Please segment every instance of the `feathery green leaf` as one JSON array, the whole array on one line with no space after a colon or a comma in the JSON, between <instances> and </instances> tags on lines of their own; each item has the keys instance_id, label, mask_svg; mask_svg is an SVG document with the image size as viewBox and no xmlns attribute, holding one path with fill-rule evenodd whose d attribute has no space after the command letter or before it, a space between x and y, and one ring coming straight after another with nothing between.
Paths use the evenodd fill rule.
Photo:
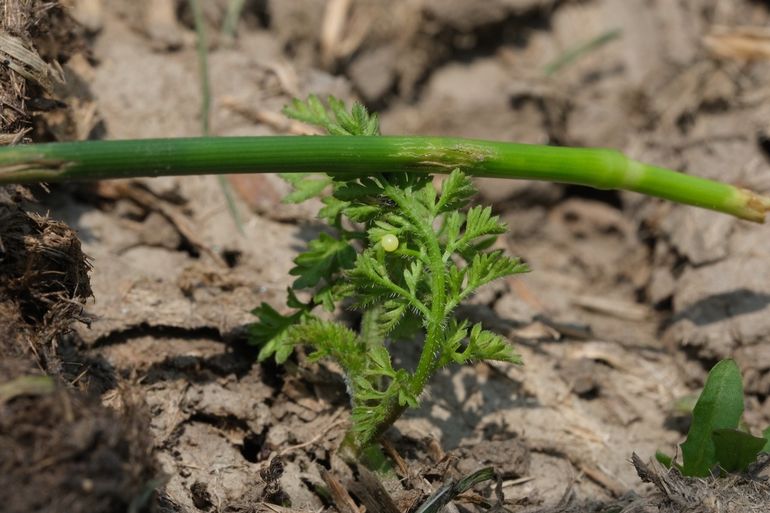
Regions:
<instances>
[{"instance_id":1,"label":"feathery green leaf","mask_svg":"<svg viewBox=\"0 0 770 513\"><path fill-rule=\"evenodd\" d=\"M325 233L321 233L318 238L308 243L308 250L294 259L295 267L290 270L290 274L298 277L295 281L293 286L297 289L314 287L323 279L327 279L340 270L352 267L356 257L355 250L347 241L336 239Z\"/></svg>"}]
</instances>

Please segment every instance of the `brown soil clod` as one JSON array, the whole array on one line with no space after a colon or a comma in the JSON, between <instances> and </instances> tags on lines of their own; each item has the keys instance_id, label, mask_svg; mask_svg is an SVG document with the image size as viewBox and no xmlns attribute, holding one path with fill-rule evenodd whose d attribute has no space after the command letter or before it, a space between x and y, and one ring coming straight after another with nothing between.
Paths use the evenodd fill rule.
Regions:
<instances>
[{"instance_id":1,"label":"brown soil clod","mask_svg":"<svg viewBox=\"0 0 770 513\"><path fill-rule=\"evenodd\" d=\"M74 393L61 385L46 391L20 394L0 404L0 493L0 502L5 513L24 513L35 511L75 513L79 512L148 511L158 475L152 454L152 444L146 432L144 416L135 414L121 415L103 407L98 399ZM0 383L19 382L9 380L25 367L23 362L14 369L0 368Z\"/></svg>"},{"instance_id":2,"label":"brown soil clod","mask_svg":"<svg viewBox=\"0 0 770 513\"><path fill-rule=\"evenodd\" d=\"M102 406L99 398L77 393L56 378L64 378L57 349L58 340L74 320L85 320L83 304L91 295L88 273L90 266L73 231L64 224L25 211L13 200L18 194L4 188L0 193L0 303L0 455L0 503L4 512L17 513L35 511L68 512L146 511L156 484L157 471L144 415L127 405L123 415ZM48 371L55 377L41 376L41 369ZM132 402L124 398L124 406Z\"/></svg>"},{"instance_id":3,"label":"brown soil clod","mask_svg":"<svg viewBox=\"0 0 770 513\"><path fill-rule=\"evenodd\" d=\"M87 321L83 308L84 303L92 295L88 275L90 265L74 232L64 224L36 214L26 212L14 202L7 191L0 191L5 197L0 199L0 307L7 313L5 330L9 333L16 330L16 336L4 338L2 352L12 354L28 351L35 356L41 368L55 371L57 367L54 346L58 336L67 332L73 320ZM14 344L18 347L7 347Z\"/></svg>"}]
</instances>

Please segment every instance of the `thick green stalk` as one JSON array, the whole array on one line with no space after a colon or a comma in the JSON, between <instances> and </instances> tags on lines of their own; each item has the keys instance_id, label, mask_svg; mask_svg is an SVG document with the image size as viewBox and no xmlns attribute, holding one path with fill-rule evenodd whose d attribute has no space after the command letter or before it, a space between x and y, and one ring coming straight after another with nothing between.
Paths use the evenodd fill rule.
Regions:
<instances>
[{"instance_id":1,"label":"thick green stalk","mask_svg":"<svg viewBox=\"0 0 770 513\"><path fill-rule=\"evenodd\" d=\"M723 212L760 223L770 208L770 198L730 185L687 175L634 161L614 150L555 147L437 137L366 137L332 136L285 137L277 136L132 140L128 141L93 141L69 143L54 143L0 148L0 184L84 180L174 175L282 172L328 172L353 175L365 175L385 171L447 173L457 167L474 176L543 180L584 185L605 189L623 189Z\"/></svg>"}]
</instances>

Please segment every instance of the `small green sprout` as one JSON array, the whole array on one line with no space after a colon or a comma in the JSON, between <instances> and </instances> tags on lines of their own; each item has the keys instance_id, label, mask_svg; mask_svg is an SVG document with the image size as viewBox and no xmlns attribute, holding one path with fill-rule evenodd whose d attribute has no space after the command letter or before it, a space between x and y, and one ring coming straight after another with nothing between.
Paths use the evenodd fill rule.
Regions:
<instances>
[{"instance_id":1,"label":"small green sprout","mask_svg":"<svg viewBox=\"0 0 770 513\"><path fill-rule=\"evenodd\" d=\"M762 437L753 436L741 422L744 406L743 388L741 374L735 361L728 359L719 362L711 369L703 389L692 412L692 420L686 441L681 446L683 464L679 465L671 457L659 452L655 455L659 462L668 467L674 466L687 476L704 477L714 473L729 472L744 472L756 460L760 452L770 452L770 428L765 429Z\"/></svg>"}]
</instances>

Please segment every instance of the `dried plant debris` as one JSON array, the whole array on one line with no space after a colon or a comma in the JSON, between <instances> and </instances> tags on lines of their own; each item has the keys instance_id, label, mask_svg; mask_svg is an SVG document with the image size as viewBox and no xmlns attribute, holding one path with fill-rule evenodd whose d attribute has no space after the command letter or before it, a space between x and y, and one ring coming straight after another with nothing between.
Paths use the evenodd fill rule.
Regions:
<instances>
[{"instance_id":1,"label":"dried plant debris","mask_svg":"<svg viewBox=\"0 0 770 513\"><path fill-rule=\"evenodd\" d=\"M0 193L0 309L3 313L3 331L9 335L2 340L2 352L11 354L29 352L34 354L42 368L47 368L55 360L52 342L58 336L68 331L73 320L87 321L83 309L84 303L91 295L88 273L90 269L87 257L82 252L80 242L74 232L64 224L39 215L25 212L12 198L16 193L4 188Z\"/></svg>"},{"instance_id":2,"label":"dried plant debris","mask_svg":"<svg viewBox=\"0 0 770 513\"><path fill-rule=\"evenodd\" d=\"M52 378L33 374L24 374L29 370L23 360L10 360L0 366L0 455L0 502L5 513L17 513L37 511L75 513L79 512L148 511L158 475L152 454L152 445L144 427L147 421L137 411L129 411L123 416L103 407L98 399L73 393L67 388L56 385Z\"/></svg>"},{"instance_id":3,"label":"dried plant debris","mask_svg":"<svg viewBox=\"0 0 770 513\"><path fill-rule=\"evenodd\" d=\"M67 94L63 87L65 80L65 72L62 66L73 54L85 52L85 33L59 2L38 0L1 0L0 5L0 133L5 135L0 141L5 144L17 142L31 126L33 113L64 108Z\"/></svg>"},{"instance_id":4,"label":"dried plant debris","mask_svg":"<svg viewBox=\"0 0 770 513\"><path fill-rule=\"evenodd\" d=\"M53 91L55 85L64 81L63 71L57 66L47 64L36 51L26 47L22 39L6 33L0 33L0 50L4 57L3 62L9 68L26 79L34 82L41 86L49 93Z\"/></svg>"},{"instance_id":5,"label":"dried plant debris","mask_svg":"<svg viewBox=\"0 0 770 513\"><path fill-rule=\"evenodd\" d=\"M763 27L740 26L742 27L715 27L710 34L704 36L703 43L710 52L718 58L741 61L764 60L770 58L770 31Z\"/></svg>"},{"instance_id":6,"label":"dried plant debris","mask_svg":"<svg viewBox=\"0 0 770 513\"><path fill-rule=\"evenodd\" d=\"M634 506L622 511L630 513L654 512L671 513L749 513L770 511L770 484L766 479L756 476L761 470L760 466L752 473L745 475L731 475L726 478L711 477L707 479L684 477L676 470L668 470L653 462L645 464L635 453L631 459L641 479L654 485L656 491L643 501L638 501Z\"/></svg>"},{"instance_id":7,"label":"dried plant debris","mask_svg":"<svg viewBox=\"0 0 770 513\"><path fill-rule=\"evenodd\" d=\"M343 69L366 102L386 101L395 92L407 98L418 92L424 79L435 69L462 50L462 40L483 39L500 27L517 25L528 16L537 16L559 3L553 0L487 0L483 2L469 2L465 0L424 0L409 2L394 2L390 0L346 1L297 0L291 1L269 0L267 4L270 17L270 25L296 62L315 65L328 69ZM519 28L524 38L530 29L523 23Z\"/></svg>"}]
</instances>

